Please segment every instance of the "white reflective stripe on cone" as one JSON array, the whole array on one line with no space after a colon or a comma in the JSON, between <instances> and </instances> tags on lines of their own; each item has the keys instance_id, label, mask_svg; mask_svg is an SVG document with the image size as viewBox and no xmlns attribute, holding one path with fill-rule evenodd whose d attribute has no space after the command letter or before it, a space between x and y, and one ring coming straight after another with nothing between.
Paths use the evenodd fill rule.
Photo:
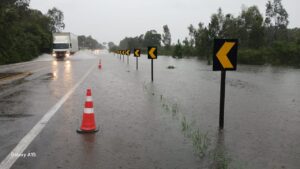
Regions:
<instances>
[{"instance_id":1,"label":"white reflective stripe on cone","mask_svg":"<svg viewBox=\"0 0 300 169\"><path fill-rule=\"evenodd\" d=\"M86 97L86 101L87 101L91 102L92 100L92 96L88 96Z\"/></svg>"},{"instance_id":2,"label":"white reflective stripe on cone","mask_svg":"<svg viewBox=\"0 0 300 169\"><path fill-rule=\"evenodd\" d=\"M89 114L95 113L94 112L93 108L84 108L84 113Z\"/></svg>"}]
</instances>

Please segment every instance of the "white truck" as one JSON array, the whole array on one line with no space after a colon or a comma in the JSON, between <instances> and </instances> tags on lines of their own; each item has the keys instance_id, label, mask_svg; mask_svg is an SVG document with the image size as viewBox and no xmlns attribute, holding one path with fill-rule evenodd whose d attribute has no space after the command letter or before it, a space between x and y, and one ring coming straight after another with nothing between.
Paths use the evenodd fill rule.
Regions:
<instances>
[{"instance_id":1,"label":"white truck","mask_svg":"<svg viewBox=\"0 0 300 169\"><path fill-rule=\"evenodd\" d=\"M78 37L75 35L69 32L61 32L57 33L53 33L53 49L52 56L58 58L67 58L72 54L73 54L78 51Z\"/></svg>"}]
</instances>

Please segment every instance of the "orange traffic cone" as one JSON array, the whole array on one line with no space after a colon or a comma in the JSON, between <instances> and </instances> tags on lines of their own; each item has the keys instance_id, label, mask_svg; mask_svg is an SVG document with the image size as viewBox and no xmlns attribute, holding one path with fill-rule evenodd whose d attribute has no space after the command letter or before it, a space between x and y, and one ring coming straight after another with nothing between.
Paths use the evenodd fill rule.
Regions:
<instances>
[{"instance_id":1,"label":"orange traffic cone","mask_svg":"<svg viewBox=\"0 0 300 169\"><path fill-rule=\"evenodd\" d=\"M101 60L100 58L98 68L101 69L102 67Z\"/></svg>"},{"instance_id":2,"label":"orange traffic cone","mask_svg":"<svg viewBox=\"0 0 300 169\"><path fill-rule=\"evenodd\" d=\"M77 130L78 133L88 133L97 132L99 129L99 127L96 127L94 112L93 105L91 90L92 89L87 89L86 98L85 106L82 118L82 123L80 128L78 129Z\"/></svg>"}]
</instances>

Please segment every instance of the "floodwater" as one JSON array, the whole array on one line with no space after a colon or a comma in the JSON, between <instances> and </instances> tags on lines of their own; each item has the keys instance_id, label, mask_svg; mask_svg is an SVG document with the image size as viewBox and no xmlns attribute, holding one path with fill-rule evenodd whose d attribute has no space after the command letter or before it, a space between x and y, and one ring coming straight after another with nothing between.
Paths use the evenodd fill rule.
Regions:
<instances>
[{"instance_id":1,"label":"floodwater","mask_svg":"<svg viewBox=\"0 0 300 169\"><path fill-rule=\"evenodd\" d=\"M11 66L2 66L0 70L29 71L34 73L23 80L0 87L0 134L0 161L10 152L19 141L55 103L59 101L77 82L91 66L95 67L87 78L64 104L52 118L40 134L30 145L25 152L33 152L37 153L37 158L19 158L12 168L123 168L158 168L219 169L223 168L246 169L298 169L300 165L300 69L266 66L251 66L239 65L236 72L227 72L225 110L225 120L224 131L218 132L220 85L220 72L212 72L212 66L196 59L176 59L166 56L160 56L154 63L154 83L151 82L151 63L144 54L139 60L139 70L136 70L135 58L131 56L127 65L127 56L121 59L116 55L101 52L96 55L87 51L82 51L65 61L57 61L48 55L43 55L33 62ZM75 132L80 123L87 87L92 89L97 124L100 124L100 131L94 135L80 135ZM100 57L102 64L102 70L96 68ZM176 69L167 69L172 65Z\"/></svg>"},{"instance_id":2,"label":"floodwater","mask_svg":"<svg viewBox=\"0 0 300 169\"><path fill-rule=\"evenodd\" d=\"M157 99L162 101L162 109L169 113L171 118L181 126L184 118L186 123L190 124L190 130L196 131L199 130L202 135L207 134L209 142L202 158L204 166L220 166L234 168L299 168L300 162L300 69L280 67L264 66L239 65L236 72L227 72L226 87L225 112L225 125L223 133L218 132L219 105L220 93L220 72L212 72L212 66L196 59L181 59L177 60L170 57L161 57L154 61L155 72L153 85L145 83L145 85L150 94L156 93ZM175 69L166 69L170 65L175 66ZM150 73L149 76L144 78L145 81L150 81ZM221 148L223 152L221 154L215 151ZM139 62L146 64L149 60L143 60ZM142 69L150 68L149 62L146 67L142 67ZM188 136L192 142L192 136Z\"/></svg>"}]
</instances>

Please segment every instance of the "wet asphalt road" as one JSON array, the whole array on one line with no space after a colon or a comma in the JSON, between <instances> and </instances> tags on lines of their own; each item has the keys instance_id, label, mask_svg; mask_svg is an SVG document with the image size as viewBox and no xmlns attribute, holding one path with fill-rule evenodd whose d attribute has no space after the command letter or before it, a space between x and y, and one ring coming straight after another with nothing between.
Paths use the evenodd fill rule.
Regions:
<instances>
[{"instance_id":1,"label":"wet asphalt road","mask_svg":"<svg viewBox=\"0 0 300 169\"><path fill-rule=\"evenodd\" d=\"M173 125L168 125L166 121L160 117L160 108L153 102L153 98L144 91L144 81L135 77L139 74L131 67L108 54L94 55L90 53L81 53L67 61L53 61L48 59L35 62L30 62L23 65L11 66L11 70L36 72L31 76L8 86L2 86L1 92L0 133L0 160L4 159L16 145L42 117L83 75L91 67L95 67L87 78L63 105L48 123L42 132L38 135L23 153L36 153L36 157L20 157L11 168L43 169L50 168L72 168L76 169L93 168L197 168L199 162L193 153L192 146L186 141L178 128ZM83 110L83 106L85 99L86 88L92 88L96 120L100 127L100 132L89 135L81 135L76 133ZM100 56L103 64L103 70L97 70L97 63Z\"/></svg>"},{"instance_id":2,"label":"wet asphalt road","mask_svg":"<svg viewBox=\"0 0 300 169\"><path fill-rule=\"evenodd\" d=\"M154 83L150 83L150 61L144 56L139 61L139 70L135 71L135 61L131 56L128 65L126 56L120 59L112 54L102 53L98 56L88 52L80 52L67 61L54 61L48 56L43 56L36 61L7 67L0 65L0 71L30 71L34 73L25 79L17 81L12 84L0 86L0 161L5 158L16 145L31 129L83 76L90 68L95 67L83 82L58 110L42 131L26 149L25 153L36 153L36 157L19 158L11 168L72 168L76 169L95 168L113 169L118 168L168 168L172 169L217 168L224 168L259 169L263 168L278 169L286 168L291 169L298 169L300 165L300 73L299 69L262 66L248 66L238 65L238 72L228 72L226 83L225 120L225 128L224 133L218 133L219 88L220 72L212 72L211 67L200 61L193 59L186 59L176 60L170 57L161 57L154 61ZM100 124L100 131L94 135L80 135L75 132L80 123L87 87L92 89L97 124ZM182 130L183 118L187 121L190 130L208 134L209 144L204 157L199 158L193 144L193 137L187 136ZM96 65L101 57L103 69L99 70ZM174 65L175 69L165 69L169 65ZM215 151L220 152L218 158L213 155Z\"/></svg>"}]
</instances>

